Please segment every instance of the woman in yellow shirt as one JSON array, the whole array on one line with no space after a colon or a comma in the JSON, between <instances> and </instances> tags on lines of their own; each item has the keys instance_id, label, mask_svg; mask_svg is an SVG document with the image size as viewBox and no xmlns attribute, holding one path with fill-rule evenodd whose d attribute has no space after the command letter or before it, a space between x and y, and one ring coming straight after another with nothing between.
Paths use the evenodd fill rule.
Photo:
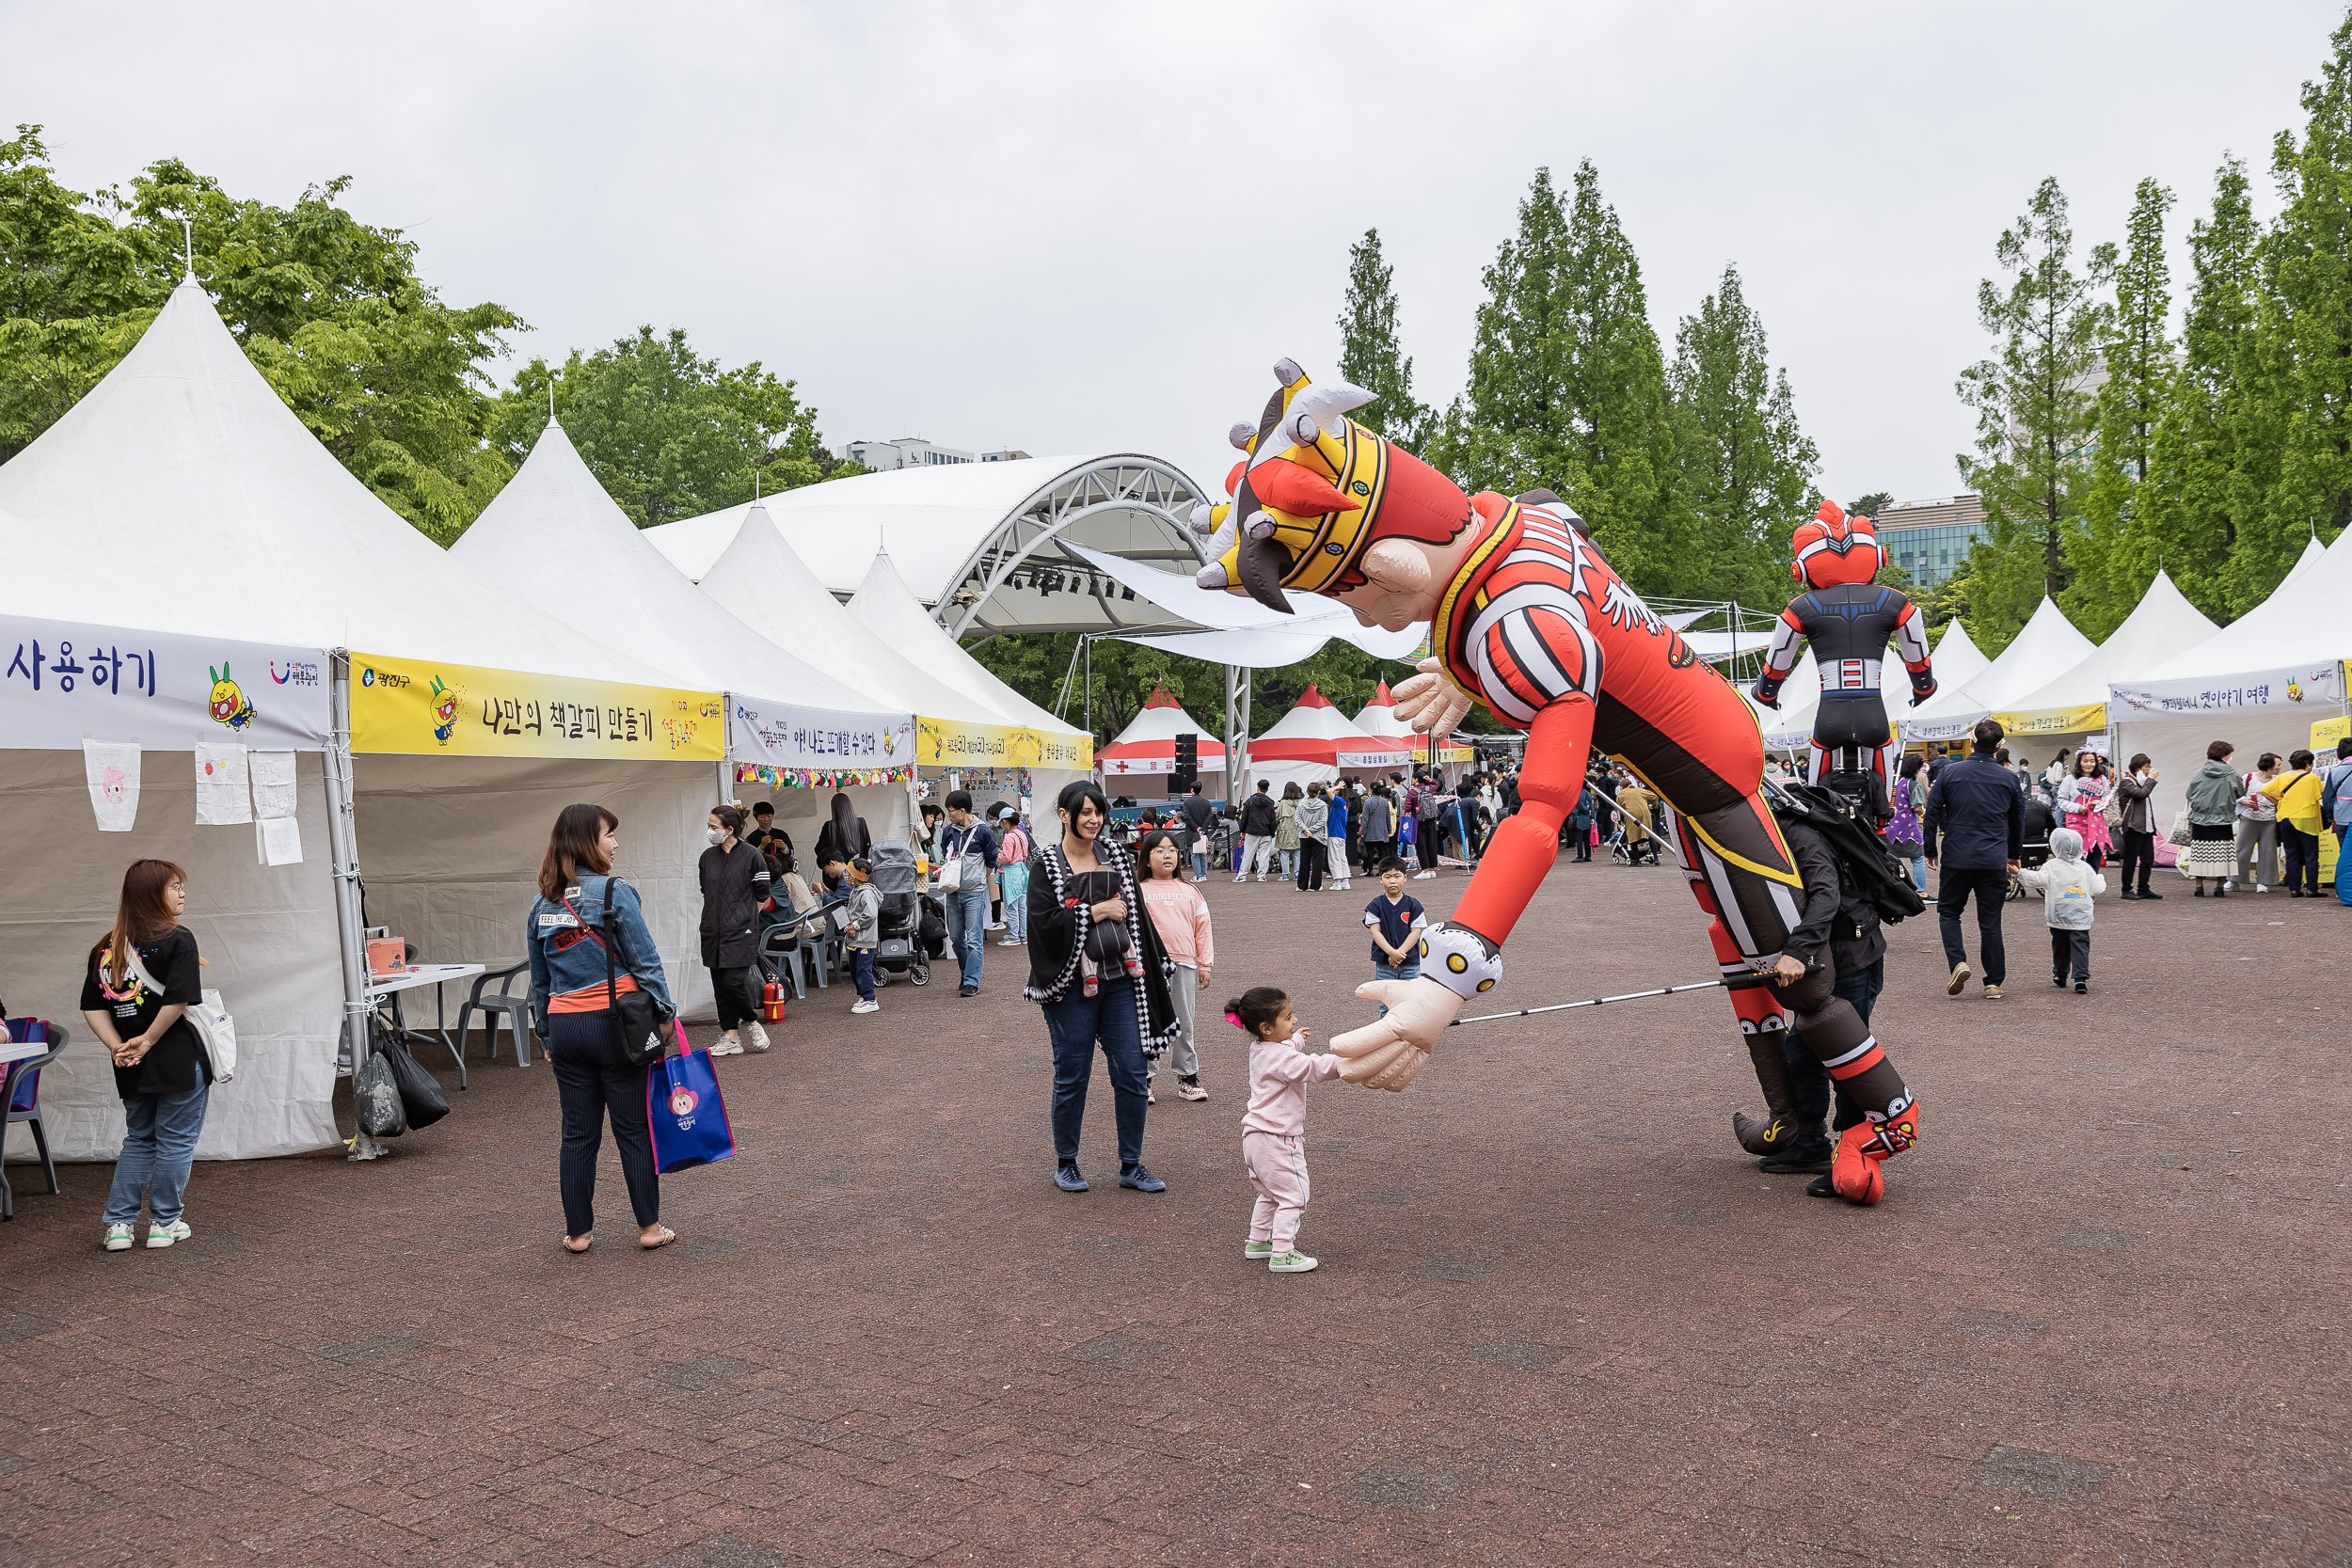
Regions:
<instances>
[{"instance_id":1,"label":"woman in yellow shirt","mask_svg":"<svg viewBox=\"0 0 2352 1568\"><path fill-rule=\"evenodd\" d=\"M2277 804L2279 835L2284 854L2286 885L2292 897L2318 897L2319 832L2321 829L2319 779L2312 770L2314 755L2309 749L2300 749L2289 755L2289 769L2261 786L2261 794Z\"/></svg>"}]
</instances>

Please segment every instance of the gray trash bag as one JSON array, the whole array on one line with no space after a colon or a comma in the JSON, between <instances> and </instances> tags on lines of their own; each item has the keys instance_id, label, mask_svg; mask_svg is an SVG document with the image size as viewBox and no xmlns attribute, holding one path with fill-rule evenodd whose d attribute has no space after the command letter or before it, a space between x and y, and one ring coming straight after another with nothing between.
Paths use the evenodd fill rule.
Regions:
<instances>
[{"instance_id":1,"label":"gray trash bag","mask_svg":"<svg viewBox=\"0 0 2352 1568\"><path fill-rule=\"evenodd\" d=\"M387 1053L373 1049L353 1080L353 1097L358 1132L373 1138L399 1137L408 1129L399 1081Z\"/></svg>"}]
</instances>

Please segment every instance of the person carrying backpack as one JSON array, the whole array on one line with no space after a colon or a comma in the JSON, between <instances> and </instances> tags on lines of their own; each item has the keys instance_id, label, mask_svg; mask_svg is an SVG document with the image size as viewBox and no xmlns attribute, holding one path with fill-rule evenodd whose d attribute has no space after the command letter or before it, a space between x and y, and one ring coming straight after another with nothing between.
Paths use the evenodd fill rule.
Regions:
<instances>
[{"instance_id":1,"label":"person carrying backpack","mask_svg":"<svg viewBox=\"0 0 2352 1568\"><path fill-rule=\"evenodd\" d=\"M2338 741L2335 762L2322 777L2320 807L2323 828L2333 832L2339 845L2335 887L2340 903L2352 907L2352 863L2344 852L2346 829L2352 825L2352 736Z\"/></svg>"}]
</instances>

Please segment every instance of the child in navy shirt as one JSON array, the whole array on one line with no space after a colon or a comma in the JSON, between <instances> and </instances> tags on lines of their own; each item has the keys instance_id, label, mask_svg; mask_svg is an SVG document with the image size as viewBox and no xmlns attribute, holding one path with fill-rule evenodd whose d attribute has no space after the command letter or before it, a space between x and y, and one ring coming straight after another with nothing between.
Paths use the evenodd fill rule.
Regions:
<instances>
[{"instance_id":1,"label":"child in navy shirt","mask_svg":"<svg viewBox=\"0 0 2352 1568\"><path fill-rule=\"evenodd\" d=\"M1420 977L1420 945L1427 922L1422 905L1404 893L1407 871L1401 859L1391 857L1382 862L1377 870L1382 892L1365 909L1364 923L1372 933L1372 954L1376 978L1405 980ZM1379 1017L1389 1011L1384 1004L1379 1006Z\"/></svg>"}]
</instances>

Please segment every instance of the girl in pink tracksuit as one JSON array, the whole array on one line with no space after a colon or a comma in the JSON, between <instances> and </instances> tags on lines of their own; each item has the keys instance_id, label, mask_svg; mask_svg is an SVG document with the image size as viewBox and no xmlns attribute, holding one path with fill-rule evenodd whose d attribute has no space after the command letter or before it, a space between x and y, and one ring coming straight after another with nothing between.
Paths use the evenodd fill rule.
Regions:
<instances>
[{"instance_id":1,"label":"girl in pink tracksuit","mask_svg":"<svg viewBox=\"0 0 2352 1568\"><path fill-rule=\"evenodd\" d=\"M1318 1260L1298 1251L1294 1241L1311 1193L1304 1152L1305 1088L1307 1083L1339 1077L1341 1057L1305 1053L1308 1033L1298 1025L1287 995L1275 988L1260 987L1227 1004L1226 1019L1249 1037L1249 1094L1243 1136L1245 1165L1257 1195L1245 1252L1246 1259L1266 1259L1271 1272L1302 1273L1316 1269Z\"/></svg>"}]
</instances>

